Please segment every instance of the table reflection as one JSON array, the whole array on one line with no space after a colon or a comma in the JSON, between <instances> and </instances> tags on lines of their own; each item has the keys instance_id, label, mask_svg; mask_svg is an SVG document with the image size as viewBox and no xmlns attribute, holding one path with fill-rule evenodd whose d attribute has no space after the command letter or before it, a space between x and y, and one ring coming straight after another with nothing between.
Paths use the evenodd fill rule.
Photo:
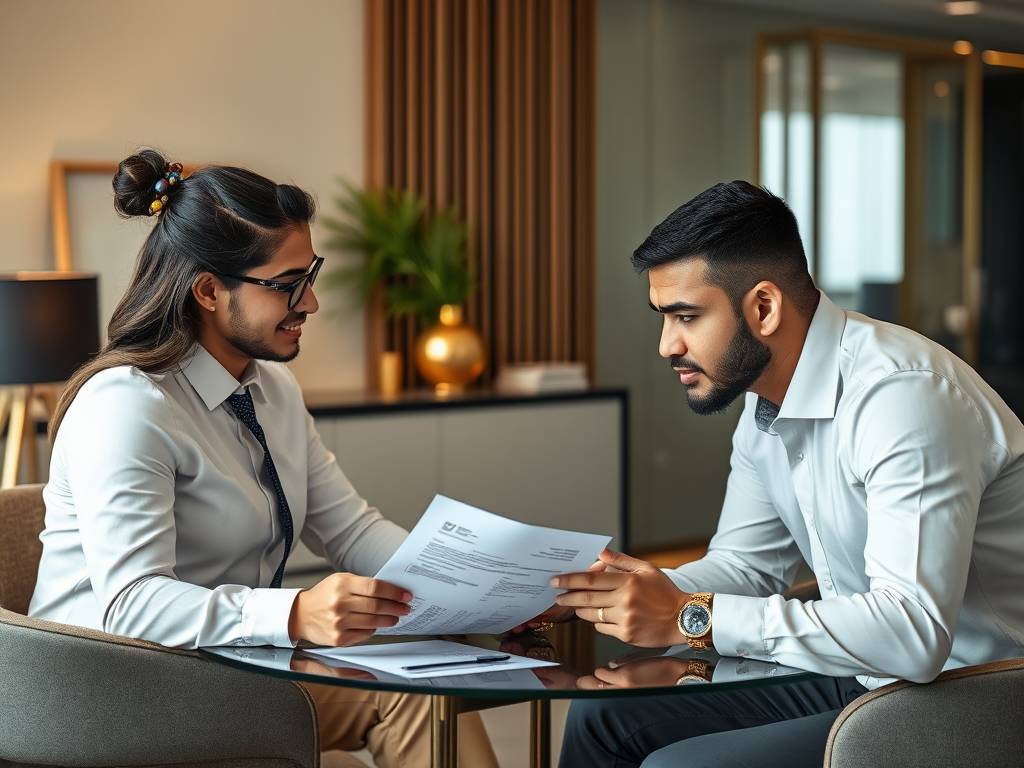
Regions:
<instances>
[{"instance_id":1,"label":"table reflection","mask_svg":"<svg viewBox=\"0 0 1024 768\"><path fill-rule=\"evenodd\" d=\"M530 669L501 670L411 679L360 666L351 662L312 654L301 648L237 647L208 648L203 651L226 660L259 667L287 676L309 676L325 682L362 687L385 687L390 689L427 688L478 692L483 695L548 690L550 695L559 690L571 698L573 692L606 692L613 696L617 690L671 688L690 685L753 684L809 674L800 670L753 660L721 657L709 651L695 651L684 645L670 648L637 649L596 668L577 669L561 662L553 645L543 633L527 632L491 637L446 636L442 639L493 648L501 652L555 662L559 665Z\"/></svg>"},{"instance_id":2,"label":"table reflection","mask_svg":"<svg viewBox=\"0 0 1024 768\"><path fill-rule=\"evenodd\" d=\"M710 651L696 652L685 645L658 649L640 649L610 662L607 666L595 669L592 674L580 676L575 685L582 690L596 690L612 688L650 688L689 685L753 682L758 679L782 678L795 675L807 675L801 670L756 660L722 657Z\"/></svg>"}]
</instances>

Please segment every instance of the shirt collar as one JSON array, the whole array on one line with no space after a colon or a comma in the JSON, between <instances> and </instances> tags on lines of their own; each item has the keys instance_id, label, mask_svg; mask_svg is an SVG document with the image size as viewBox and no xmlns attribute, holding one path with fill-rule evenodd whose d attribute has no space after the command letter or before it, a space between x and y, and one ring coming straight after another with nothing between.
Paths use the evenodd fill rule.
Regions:
<instances>
[{"instance_id":1,"label":"shirt collar","mask_svg":"<svg viewBox=\"0 0 1024 768\"><path fill-rule=\"evenodd\" d=\"M248 387L253 398L266 403L260 380L260 368L255 359L251 360L243 373L241 382L235 379L201 344L196 343L181 365L181 371L207 407L211 411L221 405L230 395L242 392Z\"/></svg>"},{"instance_id":2,"label":"shirt collar","mask_svg":"<svg viewBox=\"0 0 1024 768\"><path fill-rule=\"evenodd\" d=\"M795 371L782 404L778 419L822 419L834 417L838 399L840 347L847 316L822 292L819 303L808 330Z\"/></svg>"}]
</instances>

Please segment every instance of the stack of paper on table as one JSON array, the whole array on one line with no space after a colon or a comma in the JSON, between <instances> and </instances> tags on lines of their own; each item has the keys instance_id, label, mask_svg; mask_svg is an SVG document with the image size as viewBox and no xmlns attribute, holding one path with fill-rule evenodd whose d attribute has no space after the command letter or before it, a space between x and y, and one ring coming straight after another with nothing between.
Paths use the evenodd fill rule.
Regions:
<instances>
[{"instance_id":1,"label":"stack of paper on table","mask_svg":"<svg viewBox=\"0 0 1024 768\"><path fill-rule=\"evenodd\" d=\"M344 648L326 648L308 649L304 652L315 655L330 665L357 668L371 672L378 681L407 682L413 680L423 680L432 685L463 685L467 687L530 688L543 688L542 684L530 669L556 665L555 663L442 640L427 640L413 642L366 645ZM474 659L504 655L505 659L475 664ZM425 665L438 665L432 669L421 669Z\"/></svg>"}]
</instances>

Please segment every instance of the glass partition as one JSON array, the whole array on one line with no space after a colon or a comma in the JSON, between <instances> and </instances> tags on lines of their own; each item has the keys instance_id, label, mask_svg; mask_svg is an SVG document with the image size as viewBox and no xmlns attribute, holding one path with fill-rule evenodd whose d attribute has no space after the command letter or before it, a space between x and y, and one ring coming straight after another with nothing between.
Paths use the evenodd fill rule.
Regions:
<instances>
[{"instance_id":1,"label":"glass partition","mask_svg":"<svg viewBox=\"0 0 1024 768\"><path fill-rule=\"evenodd\" d=\"M907 183L918 190L922 201L919 220L909 242L915 278L909 288L907 321L916 329L962 355L968 316L968 288L964 270L963 186L964 136L963 114L965 81L963 67L945 63L922 63L912 65L908 81L916 93L912 101L923 140L912 150L916 154Z\"/></svg>"},{"instance_id":2,"label":"glass partition","mask_svg":"<svg viewBox=\"0 0 1024 768\"><path fill-rule=\"evenodd\" d=\"M786 200L797 217L812 273L818 285L840 306L916 329L973 362L978 301L971 288L978 266L980 194L976 178L980 83L978 58L965 46L825 30L765 35L758 39L757 170L759 182Z\"/></svg>"},{"instance_id":3,"label":"glass partition","mask_svg":"<svg viewBox=\"0 0 1024 768\"><path fill-rule=\"evenodd\" d=\"M897 290L904 274L904 127L902 95L903 63L899 55L891 52L826 45L823 54L820 184L821 210L820 261L817 273L819 286L841 307L856 310L890 322L897 322Z\"/></svg>"},{"instance_id":4,"label":"glass partition","mask_svg":"<svg viewBox=\"0 0 1024 768\"><path fill-rule=\"evenodd\" d=\"M813 236L814 211L813 200L813 122L810 83L810 46L806 43L798 42L790 45L769 47L763 59L763 72L765 92L765 107L761 115L761 184L786 199L797 217L808 260L812 270L815 260Z\"/></svg>"}]
</instances>

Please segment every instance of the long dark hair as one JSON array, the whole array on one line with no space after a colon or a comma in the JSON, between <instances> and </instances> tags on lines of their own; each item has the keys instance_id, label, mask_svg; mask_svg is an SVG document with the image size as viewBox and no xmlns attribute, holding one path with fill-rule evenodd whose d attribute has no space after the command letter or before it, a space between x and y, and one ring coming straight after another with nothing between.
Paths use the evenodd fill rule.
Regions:
<instances>
[{"instance_id":1,"label":"long dark hair","mask_svg":"<svg viewBox=\"0 0 1024 768\"><path fill-rule=\"evenodd\" d=\"M169 188L167 202L138 256L130 284L114 311L107 329L108 341L96 357L75 371L62 393L49 426L52 445L64 415L83 385L94 375L111 367L132 366L149 373L166 372L179 364L199 339L199 312L191 287L203 270L219 274L242 274L267 263L290 232L314 219L316 205L313 197L296 186L279 184L241 167L212 166L202 168ZM156 150L146 149L122 161L113 180L116 210L123 218L148 215L154 196L154 186L168 170L168 163Z\"/></svg>"}]
</instances>

